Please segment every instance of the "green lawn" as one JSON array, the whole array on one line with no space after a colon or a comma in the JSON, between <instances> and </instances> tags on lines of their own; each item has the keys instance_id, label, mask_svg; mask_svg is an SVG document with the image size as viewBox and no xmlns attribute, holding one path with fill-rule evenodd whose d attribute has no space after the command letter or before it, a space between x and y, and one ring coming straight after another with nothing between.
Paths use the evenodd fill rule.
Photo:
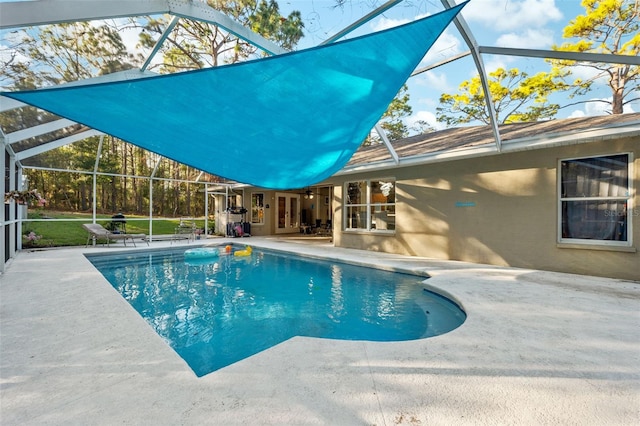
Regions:
<instances>
[{"instance_id":1,"label":"green lawn","mask_svg":"<svg viewBox=\"0 0 640 426\"><path fill-rule=\"evenodd\" d=\"M92 223L92 215L90 214L37 210L28 212L28 219L37 219L37 221L22 222L23 247L37 247L70 246L84 245L87 240L87 233L82 226L82 223ZM143 233L149 235L149 218L130 216L126 216L126 233ZM179 223L179 218L174 219L153 219L153 235L172 235ZM98 215L96 222L106 227L111 223L111 215ZM195 221L197 227L204 228L204 219ZM36 239L31 240L27 237L31 232L35 233ZM51 219L72 219L75 221L59 221ZM214 224L209 220L210 227Z\"/></svg>"}]
</instances>

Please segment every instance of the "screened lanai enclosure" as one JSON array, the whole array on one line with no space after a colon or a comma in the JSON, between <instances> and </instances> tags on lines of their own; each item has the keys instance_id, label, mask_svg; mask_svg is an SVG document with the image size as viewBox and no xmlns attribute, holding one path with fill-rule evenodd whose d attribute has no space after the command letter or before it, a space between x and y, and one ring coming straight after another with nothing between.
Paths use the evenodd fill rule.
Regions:
<instances>
[{"instance_id":1,"label":"screened lanai enclosure","mask_svg":"<svg viewBox=\"0 0 640 426\"><path fill-rule=\"evenodd\" d=\"M463 6L453 6L438 14L398 28L338 42L350 29L319 47L290 53L242 26L203 2L191 1L117 3L49 1L3 5L2 28L164 13L174 16L141 69L120 71L64 84L26 90L18 84L2 94L4 160L6 169L4 234L5 261L20 247L26 224L57 219L26 214L31 201L55 210L91 212L91 220L108 219L111 213L135 213L136 221L148 221L147 233L153 238L153 219L181 216L204 218L204 230L208 233L211 213L245 210L241 184L281 190L311 187L341 169L357 149L434 42ZM196 19L216 26L262 49L265 57L232 65L161 75L147 71L147 66L179 19ZM398 2L389 2L372 17ZM216 194L224 205L215 208ZM371 18L365 17L354 28ZM66 149L73 142L74 150Z\"/></svg>"},{"instance_id":2,"label":"screened lanai enclosure","mask_svg":"<svg viewBox=\"0 0 640 426\"><path fill-rule=\"evenodd\" d=\"M522 56L611 62L611 55L516 49L479 46L463 18L465 3L443 0L440 10L425 17L384 30L351 37L353 31L403 1L389 0L313 48L291 50L301 32L295 33L296 14L276 19L283 39L254 32L258 20L234 18L221 2L200 0L92 1L45 0L0 3L0 29L7 40L20 28L30 38L42 27L35 55L30 62L12 50L4 60L21 78L5 78L0 100L0 138L5 151L1 159L5 175L5 206L1 230L3 258L7 262L24 244L39 236L28 229L43 221L108 222L116 212L127 215L127 224L155 238L154 224L166 220L194 219L203 233L226 233L224 216L244 210L257 216L268 206L265 200L245 193L247 186L300 194L318 193L324 180L341 171L371 131L376 131L394 159L398 158L378 122L402 86L414 75L468 57L480 75L497 150L502 146L481 54ZM117 22L120 28L135 29L148 48L143 57L120 51L104 62L78 63L85 72L62 72L62 78L54 79L46 66L56 68L64 59L55 44L55 28L78 22L91 22L82 31L95 35L93 49L103 48L98 35L114 38L99 22L104 21ZM213 37L220 37L219 48L227 54L217 63L198 62L196 67L183 66L176 54L189 43L172 35L181 22L186 29L198 26ZM419 67L426 53L452 21L469 48L468 52L425 67ZM66 52L76 49L80 58L88 47L71 37ZM44 204L48 210L69 213L56 219L40 211ZM631 58L619 57L616 61L630 64Z\"/></svg>"}]
</instances>

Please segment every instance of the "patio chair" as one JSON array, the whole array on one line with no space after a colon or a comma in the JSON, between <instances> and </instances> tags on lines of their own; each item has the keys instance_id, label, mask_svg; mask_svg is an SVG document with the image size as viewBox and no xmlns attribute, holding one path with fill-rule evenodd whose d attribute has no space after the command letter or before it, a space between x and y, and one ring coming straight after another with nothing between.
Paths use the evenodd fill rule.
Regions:
<instances>
[{"instance_id":1,"label":"patio chair","mask_svg":"<svg viewBox=\"0 0 640 426\"><path fill-rule=\"evenodd\" d=\"M172 242L181 239L186 239L190 242L196 239L195 238L197 227L195 222L193 218L187 217L181 217L179 224L175 229L173 239L172 237Z\"/></svg>"},{"instance_id":2,"label":"patio chair","mask_svg":"<svg viewBox=\"0 0 640 426\"><path fill-rule=\"evenodd\" d=\"M325 225L319 226L316 232L318 236L332 236L332 221L328 219Z\"/></svg>"},{"instance_id":3,"label":"patio chair","mask_svg":"<svg viewBox=\"0 0 640 426\"><path fill-rule=\"evenodd\" d=\"M149 245L146 234L137 234L115 233L108 230L99 224L82 224L83 228L89 233L88 236L86 245L88 248L89 241L92 240L94 245L98 238L106 239L107 247L111 240L122 240L126 247L126 240L130 240L136 248L135 239L139 238L146 242Z\"/></svg>"}]
</instances>

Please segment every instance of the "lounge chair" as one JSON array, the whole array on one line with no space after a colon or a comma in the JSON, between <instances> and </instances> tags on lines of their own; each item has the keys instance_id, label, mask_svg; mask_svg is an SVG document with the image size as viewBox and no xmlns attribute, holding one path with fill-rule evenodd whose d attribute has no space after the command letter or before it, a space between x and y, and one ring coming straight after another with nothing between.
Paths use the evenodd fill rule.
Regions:
<instances>
[{"instance_id":1,"label":"lounge chair","mask_svg":"<svg viewBox=\"0 0 640 426\"><path fill-rule=\"evenodd\" d=\"M146 234L137 234L115 233L108 230L99 224L83 224L83 228L89 233L87 240L86 246L88 246L90 240L93 240L95 246L95 241L99 238L106 239L107 245L108 246L111 240L122 240L126 247L126 241L130 239L133 244L136 248L135 239L139 238L146 242L148 245L148 240Z\"/></svg>"}]
</instances>

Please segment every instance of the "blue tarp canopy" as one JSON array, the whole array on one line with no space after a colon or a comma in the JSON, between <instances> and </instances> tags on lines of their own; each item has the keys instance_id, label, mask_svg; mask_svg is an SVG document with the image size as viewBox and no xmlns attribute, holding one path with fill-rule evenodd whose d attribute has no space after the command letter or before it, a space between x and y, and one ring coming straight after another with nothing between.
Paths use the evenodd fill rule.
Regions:
<instances>
[{"instance_id":1,"label":"blue tarp canopy","mask_svg":"<svg viewBox=\"0 0 640 426\"><path fill-rule=\"evenodd\" d=\"M253 61L202 70L123 81L53 88L1 94L96 129L148 150L215 175L265 188L281 189L298 188L318 183L334 174L346 164L429 49L463 6L462 4L437 14L391 29L336 43Z\"/></svg>"}]
</instances>

